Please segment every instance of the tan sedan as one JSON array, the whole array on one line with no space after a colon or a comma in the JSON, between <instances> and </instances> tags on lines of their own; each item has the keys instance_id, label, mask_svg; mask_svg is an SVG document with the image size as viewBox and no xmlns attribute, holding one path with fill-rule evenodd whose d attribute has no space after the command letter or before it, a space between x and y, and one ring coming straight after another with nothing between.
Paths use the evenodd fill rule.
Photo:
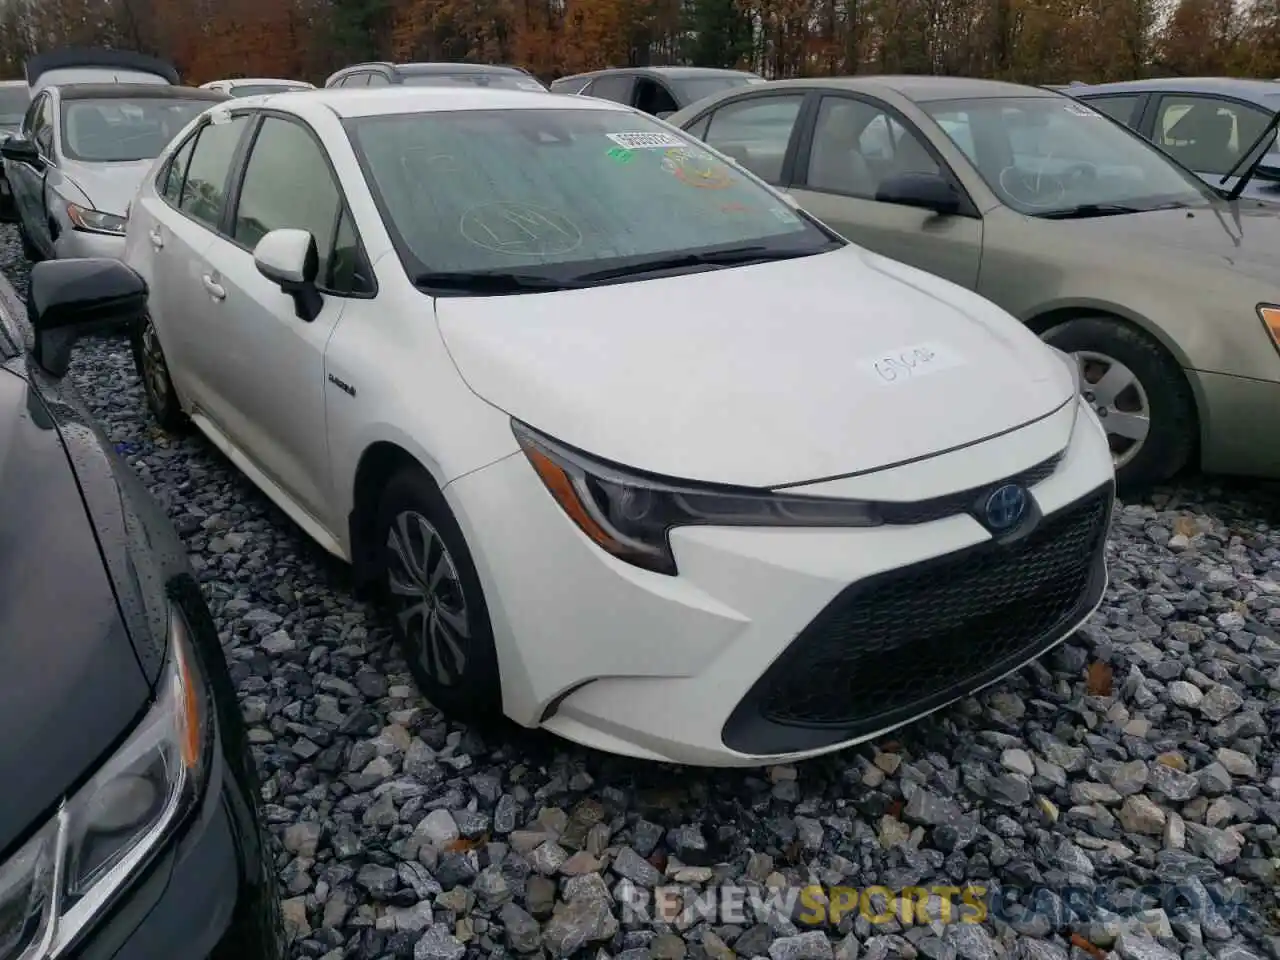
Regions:
<instances>
[{"instance_id":1,"label":"tan sedan","mask_svg":"<svg viewBox=\"0 0 1280 960\"><path fill-rule=\"evenodd\" d=\"M1108 430L1119 481L1128 489L1166 480L1188 465L1219 472L1280 478L1280 212L1252 201L1230 202L1133 132L1091 108L1047 89L980 80L934 77L857 77L772 82L733 90L691 105L669 118L758 176L790 193L805 210L857 243L975 290L1020 318L1054 345L1078 357L1083 391Z\"/></svg>"}]
</instances>

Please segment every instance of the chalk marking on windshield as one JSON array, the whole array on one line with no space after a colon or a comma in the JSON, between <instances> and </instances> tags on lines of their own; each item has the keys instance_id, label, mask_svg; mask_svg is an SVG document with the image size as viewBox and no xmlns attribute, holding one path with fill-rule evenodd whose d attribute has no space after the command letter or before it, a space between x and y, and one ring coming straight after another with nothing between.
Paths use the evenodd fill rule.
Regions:
<instances>
[{"instance_id":1,"label":"chalk marking on windshield","mask_svg":"<svg viewBox=\"0 0 1280 960\"><path fill-rule=\"evenodd\" d=\"M568 253L581 245L583 238L580 229L564 215L553 210L515 201L496 201L473 206L464 212L459 221L459 233L474 245L500 254L546 256Z\"/></svg>"},{"instance_id":2,"label":"chalk marking on windshield","mask_svg":"<svg viewBox=\"0 0 1280 960\"><path fill-rule=\"evenodd\" d=\"M609 139L623 148L632 149L665 149L684 146L685 142L676 136L662 132L621 132L605 134Z\"/></svg>"}]
</instances>

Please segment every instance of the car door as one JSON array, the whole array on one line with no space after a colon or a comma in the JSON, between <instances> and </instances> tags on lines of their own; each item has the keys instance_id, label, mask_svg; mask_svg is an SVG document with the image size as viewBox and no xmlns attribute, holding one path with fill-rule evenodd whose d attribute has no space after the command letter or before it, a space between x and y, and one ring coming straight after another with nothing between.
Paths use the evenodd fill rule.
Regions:
<instances>
[{"instance_id":1,"label":"car door","mask_svg":"<svg viewBox=\"0 0 1280 960\"><path fill-rule=\"evenodd\" d=\"M217 420L220 399L213 388L222 360L221 333L217 326L217 302L212 298L203 255L213 242L224 214L231 171L250 125L251 114L243 112L233 115L219 112L201 124L172 156L159 190L144 189L138 201L146 221L129 227L130 245L144 244L150 258L150 311L177 390L188 405Z\"/></svg>"},{"instance_id":2,"label":"car door","mask_svg":"<svg viewBox=\"0 0 1280 960\"><path fill-rule=\"evenodd\" d=\"M1216 184L1236 163L1273 116L1261 107L1230 98L1201 94L1163 93L1155 97L1144 123L1143 134L1172 157L1210 183Z\"/></svg>"},{"instance_id":3,"label":"car door","mask_svg":"<svg viewBox=\"0 0 1280 960\"><path fill-rule=\"evenodd\" d=\"M303 121L286 115L265 113L253 138L223 235L204 251L205 276L219 288L210 302L210 329L218 332L219 360L210 387L218 395L219 429L270 480L327 529L334 530L341 519L325 515L331 499L326 416L325 348L347 301L326 281L343 206L341 191L321 142ZM306 229L316 241L323 306L315 320L306 321L296 316L294 300L255 268L253 250L264 234L279 228Z\"/></svg>"},{"instance_id":4,"label":"car door","mask_svg":"<svg viewBox=\"0 0 1280 960\"><path fill-rule=\"evenodd\" d=\"M887 104L871 97L823 93L814 110L808 111L796 153L791 193L802 207L855 242L875 252L912 265L972 289L977 285L982 249L983 223L954 173L926 137L911 121ZM962 198L962 213L942 215L925 209L875 200L879 183L888 177L906 173L933 174L949 180Z\"/></svg>"},{"instance_id":5,"label":"car door","mask_svg":"<svg viewBox=\"0 0 1280 960\"><path fill-rule=\"evenodd\" d=\"M33 244L46 255L52 255L52 241L49 233L45 200L45 183L47 168L53 157L53 115L51 94L44 92L37 95L24 118L21 135L36 145L42 159L41 165L6 161L6 171L13 193L15 206L26 234Z\"/></svg>"}]
</instances>

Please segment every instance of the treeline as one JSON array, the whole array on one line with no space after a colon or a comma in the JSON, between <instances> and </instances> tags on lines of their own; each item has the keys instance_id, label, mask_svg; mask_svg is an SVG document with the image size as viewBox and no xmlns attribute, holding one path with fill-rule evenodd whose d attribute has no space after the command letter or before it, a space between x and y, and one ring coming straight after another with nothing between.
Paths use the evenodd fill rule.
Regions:
<instances>
[{"instance_id":1,"label":"treeline","mask_svg":"<svg viewBox=\"0 0 1280 960\"><path fill-rule=\"evenodd\" d=\"M1145 76L1223 74L1280 78L1280 0L1035 0L0 0L0 72L16 78L29 54L68 45L120 46L160 55L176 62L187 83L232 76L285 76L320 82L336 67L364 59L474 60L522 65L545 79L597 67L665 63L745 67L772 78L841 73L932 73L990 77L1037 83L1123 79Z\"/></svg>"}]
</instances>

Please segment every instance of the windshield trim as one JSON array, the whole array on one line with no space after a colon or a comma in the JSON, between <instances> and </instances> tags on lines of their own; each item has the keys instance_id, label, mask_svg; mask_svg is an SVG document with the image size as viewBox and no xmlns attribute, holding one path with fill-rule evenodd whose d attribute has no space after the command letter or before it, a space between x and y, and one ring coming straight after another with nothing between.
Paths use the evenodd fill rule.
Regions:
<instances>
[{"instance_id":1,"label":"windshield trim","mask_svg":"<svg viewBox=\"0 0 1280 960\"><path fill-rule=\"evenodd\" d=\"M440 111L411 111L401 113L368 115L344 118L341 122L367 188L394 249L404 276L412 284L414 277L433 272L431 266L421 261L405 239L382 192L360 141L358 129L365 122L417 116L429 116ZM754 184L779 200L806 225L819 233L822 241L811 253L815 255L850 245L848 241L795 203L790 197L768 184L746 168L735 165L735 172L744 175ZM590 269L599 270L628 265L632 262L687 253L701 253L726 244L722 242L695 248L665 250L653 254L590 260ZM512 266L521 274L540 276L550 281L572 281L572 276L549 272L539 275L537 264ZM731 159L680 130L674 131L692 146L710 152L727 163L732 163ZM603 286L618 283L640 282L653 277L635 276L608 280L591 286ZM549 265L554 270L581 268L581 261ZM466 114L499 113L510 112L511 108L493 108L484 110L469 110ZM535 109L547 112L561 112L563 108L541 107ZM755 242L767 241L769 235L751 239ZM434 295L415 286L428 297ZM693 266L688 272L701 269Z\"/></svg>"},{"instance_id":2,"label":"windshield trim","mask_svg":"<svg viewBox=\"0 0 1280 960\"><path fill-rule=\"evenodd\" d=\"M67 132L70 104L125 102L130 103L141 101L157 102L169 104L192 104L201 106L179 130L174 139L188 128L191 122L217 102L203 99L187 99L179 97L149 97L141 95L136 97L88 98L82 100L66 101L60 104L58 120L58 149L62 156L71 161L84 164L136 163L144 161L151 161L164 154L173 141L164 144L157 153L150 156L105 159L81 156L72 149Z\"/></svg>"},{"instance_id":3,"label":"windshield trim","mask_svg":"<svg viewBox=\"0 0 1280 960\"><path fill-rule=\"evenodd\" d=\"M1088 108L1128 136L1151 154L1181 175L1184 181L1209 205L1224 202L1224 192L1205 181L1198 175L1170 156L1141 134L1084 101L1065 94L1048 96L1029 94L1022 96L970 97L955 99L935 99L920 101L916 104L932 125L956 150L974 174L1000 206L1025 216L1040 218L1053 210L1029 212L1010 204L991 183L978 165L951 136L936 118L935 111L944 112L948 107L957 112L963 111L966 104L988 104L996 101L1014 103L1026 101L1067 102L1079 104ZM1161 202L1159 197L1153 195L1149 199ZM1162 202L1166 202L1171 198L1165 195Z\"/></svg>"}]
</instances>

